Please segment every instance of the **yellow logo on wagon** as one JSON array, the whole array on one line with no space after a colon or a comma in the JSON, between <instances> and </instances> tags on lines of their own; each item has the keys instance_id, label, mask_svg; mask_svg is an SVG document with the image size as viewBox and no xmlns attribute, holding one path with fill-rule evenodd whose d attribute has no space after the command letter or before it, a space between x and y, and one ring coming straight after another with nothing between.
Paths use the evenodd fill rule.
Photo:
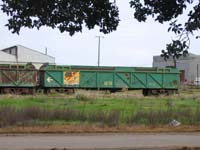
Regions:
<instances>
[{"instance_id":1,"label":"yellow logo on wagon","mask_svg":"<svg viewBox=\"0 0 200 150\"><path fill-rule=\"evenodd\" d=\"M78 72L64 72L64 84L67 85L79 85L80 81L80 73Z\"/></svg>"}]
</instances>

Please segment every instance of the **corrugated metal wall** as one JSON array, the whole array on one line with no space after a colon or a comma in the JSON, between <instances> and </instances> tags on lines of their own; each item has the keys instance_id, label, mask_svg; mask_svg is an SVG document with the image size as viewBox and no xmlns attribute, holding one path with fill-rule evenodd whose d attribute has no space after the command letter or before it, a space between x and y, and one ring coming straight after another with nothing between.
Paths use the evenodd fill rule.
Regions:
<instances>
[{"instance_id":1,"label":"corrugated metal wall","mask_svg":"<svg viewBox=\"0 0 200 150\"><path fill-rule=\"evenodd\" d=\"M185 72L185 78L187 81L187 83L193 83L194 81L197 77L197 72L198 71L196 70L200 70L200 68L198 69L197 68L198 63L199 64L199 68L200 66L200 56L192 54L192 55L188 57L184 57L179 60L177 60L177 68L180 70L184 70ZM174 61L170 60L165 61L162 57L158 56L154 56L153 59L153 67L163 68L164 67L169 66L173 66L173 62ZM200 73L200 72L198 73L199 75Z\"/></svg>"}]
</instances>

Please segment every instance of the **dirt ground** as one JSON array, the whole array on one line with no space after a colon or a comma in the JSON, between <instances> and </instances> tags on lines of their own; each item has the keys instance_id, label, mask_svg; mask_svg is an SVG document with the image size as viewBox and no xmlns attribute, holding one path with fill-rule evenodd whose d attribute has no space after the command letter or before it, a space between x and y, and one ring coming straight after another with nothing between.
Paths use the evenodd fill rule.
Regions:
<instances>
[{"instance_id":1,"label":"dirt ground","mask_svg":"<svg viewBox=\"0 0 200 150\"><path fill-rule=\"evenodd\" d=\"M110 127L106 126L88 125L53 125L49 126L43 126L23 127L14 127L0 128L0 134L19 133L25 134L25 133L29 134L30 133L64 133L62 134L67 133L149 133L172 132L200 132L200 125L196 126L186 126L182 125L178 127L164 126L141 126L143 125L137 126L124 126Z\"/></svg>"}]
</instances>

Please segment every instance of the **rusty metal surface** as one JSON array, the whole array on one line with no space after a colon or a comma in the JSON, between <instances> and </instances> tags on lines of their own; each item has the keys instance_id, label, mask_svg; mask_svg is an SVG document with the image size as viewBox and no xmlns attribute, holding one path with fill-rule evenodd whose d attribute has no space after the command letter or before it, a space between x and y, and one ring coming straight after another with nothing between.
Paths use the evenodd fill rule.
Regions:
<instances>
[{"instance_id":1,"label":"rusty metal surface","mask_svg":"<svg viewBox=\"0 0 200 150\"><path fill-rule=\"evenodd\" d=\"M38 75L38 71L31 65L27 66L23 65L19 66L15 65L3 65L1 66L0 67L0 86L3 87L33 87L37 85Z\"/></svg>"}]
</instances>

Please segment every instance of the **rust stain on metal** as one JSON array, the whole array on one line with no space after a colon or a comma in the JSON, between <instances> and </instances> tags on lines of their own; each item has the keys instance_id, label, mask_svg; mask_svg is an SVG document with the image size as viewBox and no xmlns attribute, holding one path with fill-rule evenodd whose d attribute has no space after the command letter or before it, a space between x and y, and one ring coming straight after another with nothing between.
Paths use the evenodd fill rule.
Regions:
<instances>
[{"instance_id":1,"label":"rust stain on metal","mask_svg":"<svg viewBox=\"0 0 200 150\"><path fill-rule=\"evenodd\" d=\"M78 72L64 72L64 84L67 85L79 85L80 81L80 73Z\"/></svg>"}]
</instances>

